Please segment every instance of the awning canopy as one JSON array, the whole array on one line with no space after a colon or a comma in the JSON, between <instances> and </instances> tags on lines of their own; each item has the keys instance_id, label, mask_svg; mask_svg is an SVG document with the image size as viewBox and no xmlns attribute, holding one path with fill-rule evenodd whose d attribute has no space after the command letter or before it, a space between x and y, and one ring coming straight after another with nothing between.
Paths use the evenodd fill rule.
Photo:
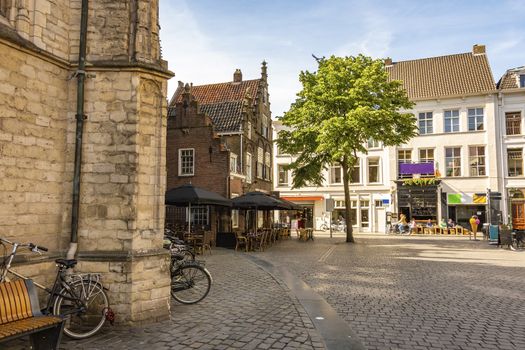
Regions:
<instances>
[{"instance_id":1,"label":"awning canopy","mask_svg":"<svg viewBox=\"0 0 525 350\"><path fill-rule=\"evenodd\" d=\"M208 191L194 186L190 184L186 184L166 191L165 198L165 204L170 205L182 206L195 205L214 205L232 207L232 201L214 192Z\"/></svg>"},{"instance_id":2,"label":"awning canopy","mask_svg":"<svg viewBox=\"0 0 525 350\"><path fill-rule=\"evenodd\" d=\"M274 210L291 210L292 206L277 198L259 191L254 191L232 199L233 205L234 208L247 209Z\"/></svg>"}]
</instances>

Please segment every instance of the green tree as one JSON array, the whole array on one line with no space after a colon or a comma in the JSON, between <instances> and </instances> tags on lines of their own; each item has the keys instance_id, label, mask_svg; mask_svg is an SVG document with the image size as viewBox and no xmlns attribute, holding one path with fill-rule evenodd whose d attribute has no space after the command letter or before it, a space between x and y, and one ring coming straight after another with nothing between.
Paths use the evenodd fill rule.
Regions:
<instances>
[{"instance_id":1,"label":"green tree","mask_svg":"<svg viewBox=\"0 0 525 350\"><path fill-rule=\"evenodd\" d=\"M382 60L360 55L357 56L341 57L333 56L317 60L319 69L315 72L302 71L299 78L303 88L297 95L297 99L280 119L286 128L278 133L277 145L283 152L296 155L296 159L287 168L293 171L293 188L301 188L309 182L320 186L323 180L322 170L338 164L341 166L346 206L346 242L354 242L350 212L350 194L349 190L350 174L358 158L358 153L367 154L366 143L370 139L382 142L385 147L404 143L417 134L414 115L403 111L413 107L400 81L389 80Z\"/></svg>"}]
</instances>

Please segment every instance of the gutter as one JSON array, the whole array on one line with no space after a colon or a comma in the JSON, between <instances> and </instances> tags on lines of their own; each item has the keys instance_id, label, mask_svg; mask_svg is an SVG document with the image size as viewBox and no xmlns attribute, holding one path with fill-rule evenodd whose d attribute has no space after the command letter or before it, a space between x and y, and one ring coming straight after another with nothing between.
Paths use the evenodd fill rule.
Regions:
<instances>
[{"instance_id":1,"label":"gutter","mask_svg":"<svg viewBox=\"0 0 525 350\"><path fill-rule=\"evenodd\" d=\"M71 234L69 248L67 255L67 259L74 259L77 250L78 242L78 230L79 210L80 178L82 158L82 142L84 122L86 118L84 114L84 106L85 70L87 31L88 9L88 0L82 0L81 15L81 19L78 66L76 73L77 79L77 107L75 116L76 120L75 153L73 183L71 218Z\"/></svg>"}]
</instances>

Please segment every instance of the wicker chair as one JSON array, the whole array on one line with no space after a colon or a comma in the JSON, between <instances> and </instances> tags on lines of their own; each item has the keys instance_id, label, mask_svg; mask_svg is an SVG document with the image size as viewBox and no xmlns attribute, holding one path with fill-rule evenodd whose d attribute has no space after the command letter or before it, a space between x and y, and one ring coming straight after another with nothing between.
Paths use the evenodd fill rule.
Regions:
<instances>
[{"instance_id":1,"label":"wicker chair","mask_svg":"<svg viewBox=\"0 0 525 350\"><path fill-rule=\"evenodd\" d=\"M244 246L246 253L248 250L248 246L249 246L247 237L243 235L242 234L240 231L235 231L235 236L236 242L235 251L237 251L239 247L240 247Z\"/></svg>"}]
</instances>

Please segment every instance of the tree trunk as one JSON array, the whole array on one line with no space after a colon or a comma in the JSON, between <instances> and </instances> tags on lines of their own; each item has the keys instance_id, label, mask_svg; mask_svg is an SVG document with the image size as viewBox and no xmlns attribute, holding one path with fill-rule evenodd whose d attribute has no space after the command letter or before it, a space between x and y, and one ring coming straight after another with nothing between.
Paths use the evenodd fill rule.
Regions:
<instances>
[{"instance_id":1,"label":"tree trunk","mask_svg":"<svg viewBox=\"0 0 525 350\"><path fill-rule=\"evenodd\" d=\"M346 230L346 242L350 243L354 243L353 230L351 219L351 205L349 187L349 168L348 160L345 158L341 164L342 171L343 175L343 182L345 197L345 208L346 216L345 214Z\"/></svg>"}]
</instances>

